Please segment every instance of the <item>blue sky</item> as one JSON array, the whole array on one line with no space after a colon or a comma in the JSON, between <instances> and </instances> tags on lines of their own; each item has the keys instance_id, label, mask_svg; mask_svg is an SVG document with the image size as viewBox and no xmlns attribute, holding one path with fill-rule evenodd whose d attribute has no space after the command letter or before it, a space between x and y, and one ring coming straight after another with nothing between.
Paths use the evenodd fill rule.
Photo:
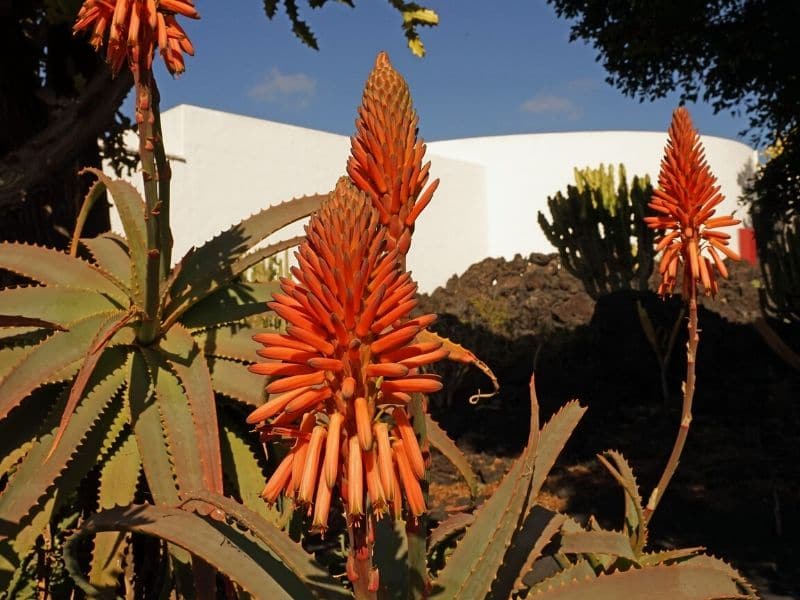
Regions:
<instances>
[{"instance_id":1,"label":"blue sky","mask_svg":"<svg viewBox=\"0 0 800 600\"><path fill-rule=\"evenodd\" d=\"M196 0L202 19L196 22L182 21L196 49L196 56L187 58L187 73L174 81L163 68L157 70L163 109L184 103L350 135L365 78L379 49L388 51L394 65L408 80L420 119L420 134L429 141L474 136L578 130L666 130L677 96L647 104L628 98L604 81L605 71L595 60L596 52L586 44L568 42L569 26L550 6L538 0L428 0L421 3L439 12L440 26L421 30L428 56L419 60L406 48L398 13L383 0L357 0L354 10L332 0L323 9L312 10L300 2L302 15L317 35L320 52L305 47L292 35L287 17L281 12L272 22L265 18L260 0ZM746 126L746 118L714 113L703 103L688 106L701 133L733 138Z\"/></svg>"}]
</instances>

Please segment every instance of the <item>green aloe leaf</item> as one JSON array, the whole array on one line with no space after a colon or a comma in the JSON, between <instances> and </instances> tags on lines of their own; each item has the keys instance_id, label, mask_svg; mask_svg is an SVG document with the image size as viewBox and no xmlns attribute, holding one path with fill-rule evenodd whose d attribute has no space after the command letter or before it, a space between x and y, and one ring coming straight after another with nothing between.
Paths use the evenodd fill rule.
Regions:
<instances>
[{"instance_id":1,"label":"green aloe leaf","mask_svg":"<svg viewBox=\"0 0 800 600\"><path fill-rule=\"evenodd\" d=\"M530 451L526 450L522 457L514 464L492 496L479 508L474 521L456 547L434 584L434 596L451 599L484 598L488 592L505 555L505 551L518 524L525 504L532 466Z\"/></svg>"},{"instance_id":2,"label":"green aloe leaf","mask_svg":"<svg viewBox=\"0 0 800 600\"><path fill-rule=\"evenodd\" d=\"M528 586L524 582L525 576L530 572L534 564L541 556L541 554L545 547L559 531L567 518L565 515L558 513L551 513L550 517L546 524L541 529L538 536L528 552L524 562L518 570L515 580L512 586L512 592L519 592Z\"/></svg>"},{"instance_id":3,"label":"green aloe leaf","mask_svg":"<svg viewBox=\"0 0 800 600\"><path fill-rule=\"evenodd\" d=\"M112 400L124 383L124 354L116 349L103 354L87 387L90 391L83 397L62 437L62 443L50 454L55 436L58 430L58 409L50 415L49 432L37 439L32 448L18 467L0 498L0 520L18 524L39 504L41 499L54 484L58 483L65 470L80 471L78 482L93 465L108 430L108 421L116 412L111 410ZM66 487L59 484L65 494Z\"/></svg>"},{"instance_id":4,"label":"green aloe leaf","mask_svg":"<svg viewBox=\"0 0 800 600\"><path fill-rule=\"evenodd\" d=\"M24 403L10 413L0 424L0 469L0 473L10 473L12 469L29 451L37 439L49 432L52 425L47 417L56 407L63 394L68 393L63 385L49 385L34 391L28 401Z\"/></svg>"},{"instance_id":5,"label":"green aloe leaf","mask_svg":"<svg viewBox=\"0 0 800 600\"><path fill-rule=\"evenodd\" d=\"M103 193L106 190L100 181L94 181L85 196L78 214L76 220L69 248L69 252L71 256L75 256L77 252L77 247L79 239L91 211L96 201Z\"/></svg>"},{"instance_id":6,"label":"green aloe leaf","mask_svg":"<svg viewBox=\"0 0 800 600\"><path fill-rule=\"evenodd\" d=\"M713 598L751 598L755 596L743 594L734 581L726 574L709 566L694 566L687 562L671 566L660 566L643 569L634 569L587 579L576 579L568 583L537 590L536 598L543 600L584 600L588 598L595 600L618 600L622 598L646 598L650 600L707 600Z\"/></svg>"},{"instance_id":7,"label":"green aloe leaf","mask_svg":"<svg viewBox=\"0 0 800 600\"><path fill-rule=\"evenodd\" d=\"M39 319L65 327L69 324L97 313L119 310L123 307L105 295L87 290L64 287L54 285L52 286L22 287L11 288L0 291L0 315L13 315Z\"/></svg>"},{"instance_id":8,"label":"green aloe leaf","mask_svg":"<svg viewBox=\"0 0 800 600\"><path fill-rule=\"evenodd\" d=\"M566 532L562 535L561 548L561 553L580 554L605 554L625 558L634 562L636 561L635 555L630 543L630 539L622 532L603 530L593 530L591 531Z\"/></svg>"},{"instance_id":9,"label":"green aloe leaf","mask_svg":"<svg viewBox=\"0 0 800 600\"><path fill-rule=\"evenodd\" d=\"M639 562L641 566L645 567L658 565L686 559L699 554L706 550L704 546L693 547L667 550L649 553L644 553L639 556Z\"/></svg>"},{"instance_id":10,"label":"green aloe leaf","mask_svg":"<svg viewBox=\"0 0 800 600\"><path fill-rule=\"evenodd\" d=\"M261 493L265 485L266 479L265 473L252 447L227 418L223 422L222 451L223 466L226 476L235 484L238 495L244 505L265 519L275 524L280 523L282 518L281 512L273 505L268 505L261 497Z\"/></svg>"},{"instance_id":11,"label":"green aloe leaf","mask_svg":"<svg viewBox=\"0 0 800 600\"><path fill-rule=\"evenodd\" d=\"M160 417L162 430L177 486L181 493L202 489L204 485L203 466L196 445L197 436L188 403L188 398L176 375L171 371L164 357L160 352L144 349L143 352L148 365L154 388L157 410Z\"/></svg>"},{"instance_id":12,"label":"green aloe leaf","mask_svg":"<svg viewBox=\"0 0 800 600\"><path fill-rule=\"evenodd\" d=\"M236 281L215 291L192 306L181 316L180 321L183 325L191 329L202 329L215 327L229 323L234 323L255 315L267 312L266 302L271 301L273 293L280 290L278 282L250 282Z\"/></svg>"},{"instance_id":13,"label":"green aloe leaf","mask_svg":"<svg viewBox=\"0 0 800 600\"><path fill-rule=\"evenodd\" d=\"M446 360L474 366L484 373L489 380L492 386L492 391L488 392L479 391L468 399L472 403L476 403L482 399L490 398L496 395L500 389L497 377L488 365L477 357L474 353L463 346L452 340L427 329L423 329L415 338L417 342L433 342L442 344L441 348L449 352Z\"/></svg>"},{"instance_id":14,"label":"green aloe leaf","mask_svg":"<svg viewBox=\"0 0 800 600\"><path fill-rule=\"evenodd\" d=\"M173 402L181 403L181 412L185 411L190 416L192 427L190 431L191 451L198 456L201 466L202 479L205 489L221 493L223 489L218 420L212 381L204 355L189 332L179 324L175 324L166 334L160 342L161 353L177 376L184 393L174 397Z\"/></svg>"},{"instance_id":15,"label":"green aloe leaf","mask_svg":"<svg viewBox=\"0 0 800 600\"><path fill-rule=\"evenodd\" d=\"M88 168L84 170L94 174L110 193L113 199L125 232L130 256L129 266L130 272L130 280L135 303L139 306L144 306L144 298L146 283L147 243L144 206L144 202L136 188L128 182L121 180L113 180L98 169Z\"/></svg>"},{"instance_id":16,"label":"green aloe leaf","mask_svg":"<svg viewBox=\"0 0 800 600\"><path fill-rule=\"evenodd\" d=\"M263 240L285 226L305 217L318 208L327 195L313 195L299 198L264 209L230 228L195 250L188 253L181 261L181 270L172 288L172 301L166 313L180 315L191 306L220 287L230 282L250 265L245 261L236 261ZM280 244L274 244L271 251L274 255L281 250Z\"/></svg>"},{"instance_id":17,"label":"green aloe leaf","mask_svg":"<svg viewBox=\"0 0 800 600\"><path fill-rule=\"evenodd\" d=\"M647 525L643 510L643 503L633 471L629 464L621 453L613 450L609 450L597 456L600 461L624 489L625 497L625 530L629 537L632 548L637 556L642 552L647 540Z\"/></svg>"},{"instance_id":18,"label":"green aloe leaf","mask_svg":"<svg viewBox=\"0 0 800 600\"><path fill-rule=\"evenodd\" d=\"M264 376L249 372L243 363L220 358L210 357L207 361L211 373L212 385L215 391L240 402L252 409L262 405L266 401L265 380Z\"/></svg>"},{"instance_id":19,"label":"green aloe leaf","mask_svg":"<svg viewBox=\"0 0 800 600\"><path fill-rule=\"evenodd\" d=\"M474 501L478 493L478 482L477 478L465 456L442 428L426 412L427 432L427 438L429 443L440 452L458 469L468 486L471 497Z\"/></svg>"},{"instance_id":20,"label":"green aloe leaf","mask_svg":"<svg viewBox=\"0 0 800 600\"><path fill-rule=\"evenodd\" d=\"M517 530L525 521L540 487L567 438L585 411L577 402L567 403L539 432L538 405L532 377L531 382L531 418L529 440L523 454L514 464L494 493L477 511L475 521L468 529L436 581L437 595L446 598L482 598L488 593L504 560L506 552Z\"/></svg>"},{"instance_id":21,"label":"green aloe leaf","mask_svg":"<svg viewBox=\"0 0 800 600\"><path fill-rule=\"evenodd\" d=\"M193 333L194 338L207 356L212 356L239 361L249 364L260 360L255 351L261 346L251 338L256 334L266 330L252 327L246 323L235 323L233 324L204 330L198 333Z\"/></svg>"},{"instance_id":22,"label":"green aloe leaf","mask_svg":"<svg viewBox=\"0 0 800 600\"><path fill-rule=\"evenodd\" d=\"M0 269L5 269L32 279L44 285L53 285L90 290L107 295L122 305L128 306L129 299L126 293L116 285L111 277L95 265L56 250L39 246L7 242L1 242L0 247Z\"/></svg>"},{"instance_id":23,"label":"green aloe leaf","mask_svg":"<svg viewBox=\"0 0 800 600\"><path fill-rule=\"evenodd\" d=\"M678 564L685 566L712 568L724 574L736 583L742 593L746 594L748 598L758 598L757 591L744 576L729 564L723 560L713 556L702 554L690 558Z\"/></svg>"},{"instance_id":24,"label":"green aloe leaf","mask_svg":"<svg viewBox=\"0 0 800 600\"><path fill-rule=\"evenodd\" d=\"M108 232L93 238L82 238L81 242L89 251L94 261L98 266L116 279L126 289L130 287L130 257L127 242L122 236Z\"/></svg>"},{"instance_id":25,"label":"green aloe leaf","mask_svg":"<svg viewBox=\"0 0 800 600\"><path fill-rule=\"evenodd\" d=\"M434 595L449 599L464 598L482 598L488 593L515 531L522 520L530 484L538 434L538 405L533 384L531 380L531 418L529 438L522 455L513 465L491 497L476 512L474 521L458 544L435 582Z\"/></svg>"},{"instance_id":26,"label":"green aloe leaf","mask_svg":"<svg viewBox=\"0 0 800 600\"><path fill-rule=\"evenodd\" d=\"M153 382L144 357L140 350L132 352L127 366L128 380L126 399L131 415L131 421L148 487L156 504L176 505L179 499L175 483L172 464L163 431L159 407L156 401Z\"/></svg>"},{"instance_id":27,"label":"green aloe leaf","mask_svg":"<svg viewBox=\"0 0 800 600\"><path fill-rule=\"evenodd\" d=\"M10 588L13 594L16 586L12 581L20 576L20 568L24 567L26 558L30 553L38 539L46 529L50 521L56 506L56 496L60 494L58 488L52 488L41 500L38 508L25 523L22 527L2 526L8 530L3 532L3 536L8 535L13 537L0 538L0 588L7 592Z\"/></svg>"},{"instance_id":28,"label":"green aloe leaf","mask_svg":"<svg viewBox=\"0 0 800 600\"><path fill-rule=\"evenodd\" d=\"M68 331L56 332L38 345L31 348L15 366L11 368L0 382L0 419L4 418L15 407L34 390L43 384L53 381L55 374L65 375L62 369L74 363L76 372L79 366L76 362L87 354L99 328L112 316L125 314L117 311L117 313L100 313L70 324Z\"/></svg>"},{"instance_id":29,"label":"green aloe leaf","mask_svg":"<svg viewBox=\"0 0 800 600\"><path fill-rule=\"evenodd\" d=\"M83 361L71 388L67 403L62 415L58 431L53 442L52 454L58 445L75 409L83 394L85 388L106 347L110 345L114 337L134 316L134 312L130 310L124 313L116 313L107 318L100 326ZM128 338L128 342L133 341Z\"/></svg>"},{"instance_id":30,"label":"green aloe leaf","mask_svg":"<svg viewBox=\"0 0 800 600\"><path fill-rule=\"evenodd\" d=\"M140 461L135 437L131 434L126 435L113 453L108 459L101 472L98 499L98 509L103 510L131 503L134 497L140 472ZM125 553L129 535L124 532L100 532L95 536L89 575L89 580L92 585L110 595L116 588L118 579L123 571L123 558Z\"/></svg>"},{"instance_id":31,"label":"green aloe leaf","mask_svg":"<svg viewBox=\"0 0 800 600\"><path fill-rule=\"evenodd\" d=\"M10 326L0 328L0 353L9 349L30 348L41 342L53 332L46 331L36 327L26 326L22 327ZM2 376L2 368L8 361L2 358L2 354L0 354L0 376Z\"/></svg>"},{"instance_id":32,"label":"green aloe leaf","mask_svg":"<svg viewBox=\"0 0 800 600\"><path fill-rule=\"evenodd\" d=\"M299 597L308 597L310 592L312 596L325 599L350 597L319 563L296 542L292 540L278 527L245 506L229 498L208 491L192 496L184 506L189 508L193 505L202 509L203 504L212 506L225 514L226 518L233 520L240 527L247 531L281 564L282 564L301 581L287 581L287 585L291 584L291 591Z\"/></svg>"},{"instance_id":33,"label":"green aloe leaf","mask_svg":"<svg viewBox=\"0 0 800 600\"><path fill-rule=\"evenodd\" d=\"M239 257L233 264L233 271L238 275L266 260L277 255L282 252L300 244L305 240L305 236L295 236L295 237L284 240L258 249Z\"/></svg>"},{"instance_id":34,"label":"green aloe leaf","mask_svg":"<svg viewBox=\"0 0 800 600\"><path fill-rule=\"evenodd\" d=\"M464 530L474 522L475 516L473 513L459 512L449 515L446 519L442 521L430 532L428 544L429 555L435 550L438 545L447 541Z\"/></svg>"},{"instance_id":35,"label":"green aloe leaf","mask_svg":"<svg viewBox=\"0 0 800 600\"><path fill-rule=\"evenodd\" d=\"M254 554L258 547L243 548L232 541L242 537L238 531L224 523L214 523L202 517L178 508L147 505L132 505L105 510L88 519L77 533L69 539L65 547L65 562L70 574L79 586L90 595L99 592L83 578L77 556L77 545L82 537L104 531L128 531L160 538L178 546L201 558L225 574L248 592L259 598L291 599L293 596L276 582L272 575L284 575L285 567L276 562L272 563L272 573L264 570L262 557Z\"/></svg>"},{"instance_id":36,"label":"green aloe leaf","mask_svg":"<svg viewBox=\"0 0 800 600\"><path fill-rule=\"evenodd\" d=\"M578 401L574 400L565 404L543 427L538 441L530 493L531 500L535 499L566 443L583 415L586 411L586 407L581 407Z\"/></svg>"},{"instance_id":37,"label":"green aloe leaf","mask_svg":"<svg viewBox=\"0 0 800 600\"><path fill-rule=\"evenodd\" d=\"M0 339L0 343L5 343L0 349L0 381L3 381L7 376L33 349L37 345L53 333L52 331L37 330L37 333L45 334L32 339L25 335L13 336L9 338ZM17 343L10 343L11 339L17 340Z\"/></svg>"},{"instance_id":38,"label":"green aloe leaf","mask_svg":"<svg viewBox=\"0 0 800 600\"><path fill-rule=\"evenodd\" d=\"M28 328L44 328L62 331L65 329L56 323L37 318L13 315L0 315L0 328L4 328L8 327L17 329Z\"/></svg>"},{"instance_id":39,"label":"green aloe leaf","mask_svg":"<svg viewBox=\"0 0 800 600\"><path fill-rule=\"evenodd\" d=\"M568 566L562 570L547 578L531 586L529 596L535 597L539 594L546 591L559 589L566 585L575 581L594 581L597 575L588 561L584 559L580 559L575 563ZM590 597L594 600L594 596Z\"/></svg>"}]
</instances>

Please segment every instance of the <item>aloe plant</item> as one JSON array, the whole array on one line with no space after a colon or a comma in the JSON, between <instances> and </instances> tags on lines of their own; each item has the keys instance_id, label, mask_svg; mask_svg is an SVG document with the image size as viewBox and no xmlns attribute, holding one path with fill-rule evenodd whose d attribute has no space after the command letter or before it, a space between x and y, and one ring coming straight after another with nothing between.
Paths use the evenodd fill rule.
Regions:
<instances>
[{"instance_id":1,"label":"aloe plant","mask_svg":"<svg viewBox=\"0 0 800 600\"><path fill-rule=\"evenodd\" d=\"M248 283L239 278L242 272L280 249L296 244L298 239L283 240L248 254L255 245L288 223L304 217L318 205L323 196L306 197L260 211L189 254L157 282L159 300L152 317L141 308L149 291L146 277L145 205L132 185L93 171L97 179L85 206L104 188L112 194L127 234L125 238L111 234L78 242L91 255L88 260L43 247L0 243L0 265L38 283L0 291L0 314L4 315L0 355L0 412L4 432L15 432L2 452L8 479L0 499L0 518L13 525L2 543L13 550L3 570L5 581L18 568L59 504L50 501L67 495L99 464L101 483L125 447L127 466L115 487L114 505L134 500L141 464L149 493L156 504L173 505L187 491L223 492L222 464L215 393L254 409L264 400L260 379L238 368L254 360L250 338L257 330L245 319L263 312L275 282ZM43 384L64 389L51 400L36 395ZM143 331L156 330L152 341L142 342ZM126 549L123 544L115 549L118 557ZM104 506L104 489L101 485L99 500ZM261 477L261 465L250 461Z\"/></svg>"},{"instance_id":2,"label":"aloe plant","mask_svg":"<svg viewBox=\"0 0 800 600\"><path fill-rule=\"evenodd\" d=\"M26 278L30 283L0 291L0 421L4 478L0 502L1 535L0 585L12 595L26 584L25 573L31 552L43 553L39 541L86 481L98 478L93 490L100 508L145 501L155 506L176 506L188 493L234 493L263 514L263 505L250 493L251 482L262 478L263 459L254 454L243 427L228 427L221 440L216 393L234 406L253 408L264 402L263 385L240 367L254 360L249 339L256 330L247 318L263 312L275 282L246 283L240 275L266 258L299 242L297 237L254 248L287 224L302 218L317 208L325 195L308 196L265 209L230 228L170 266L169 171L160 134L157 89L149 67L147 47L134 58L131 44L113 46L112 64L118 70L127 59L134 73L145 198L128 182L112 180L98 170L87 170L96 180L83 203L69 254L34 245L0 243L0 267ZM131 537L106 532L95 537L88 569L90 583L96 589L115 590L123 559L130 554ZM112 196L126 235L106 234L94 239L80 239L81 227L93 203L105 190ZM189 596L192 578L199 584L213 574L204 560L194 560L176 544L169 545L168 559L176 589ZM75 27L90 24L98 4L88 1ZM179 4L191 17L190 2L161 3L159 10L174 11ZM223 482L223 461L234 465ZM172 11L167 14L167 22L177 29ZM175 54L167 64L177 71Z\"/></svg>"},{"instance_id":3,"label":"aloe plant","mask_svg":"<svg viewBox=\"0 0 800 600\"><path fill-rule=\"evenodd\" d=\"M113 20L108 56L118 69L126 60L134 73L145 197L130 185L90 170L97 179L85 200L69 253L28 245L0 244L0 266L34 282L0 292L0 415L3 475L0 497L0 581L9 595L49 594L55 587L59 551L69 577L88 595L167 596L215 598L217 570L225 576L228 597L346 598L351 592L284 530L290 514L296 527L310 524L336 537L334 511L346 515L346 575L355 597L500 598L534 593L545 598L668 598L753 597L754 591L734 569L696 548L647 553L648 523L674 473L690 424L697 340L696 289L717 290L710 262L699 254L708 251L724 276L714 251L687 232L686 215L701 239L719 249L717 226L728 224L705 213L716 196L700 193L711 179L699 164L695 204L674 211L676 176L665 177L650 226L669 230L661 240L663 291L672 292L679 264L685 264L684 285L690 292L690 333L683 415L675 446L658 486L644 505L630 466L619 452L609 451L598 457L626 493L622 530L604 530L591 520L588 530L565 515L545 511L535 503L545 480L585 410L573 400L541 427L533 380L528 446L492 496L474 512L455 514L429 532L425 518L425 474L429 443L451 458L476 497L479 485L462 453L426 412L426 394L442 387L437 378L419 369L445 357L483 368L497 386L492 374L469 350L425 330L432 315L412 317L416 287L404 267L415 221L436 190L429 185L407 86L382 53L368 82L348 172L330 195L308 196L266 209L232 227L172 265L169 221L169 173L160 132L157 89L149 66L157 41L171 70L179 71L191 46L174 20L175 13L195 16L190 0L165 0L145 8L169 12L136 22L128 0L107 19L100 18L109 5L87 0L78 25L101 30ZM81 222L103 190L112 195L126 234L80 239ZM241 275L266 258L302 241L292 279L248 283ZM380 584L381 547L391 535L407 549L397 590ZM283 226L314 212L305 236L255 247ZM685 119L676 126L679 165L698 160ZM259 332L251 320L268 306L288 323L284 331ZM256 440L271 446L278 458L266 484ZM551 561L551 576L533 581L529 573L542 559ZM244 432L243 408L260 434L258 440ZM70 502L89 491L91 504L70 511ZM37 562L52 563L43 580L30 567ZM253 334L268 362L254 363ZM289 438L294 446L283 453L273 438ZM444 556L444 566L429 573L428 562ZM282 492L291 506L268 507ZM401 527L383 527L387 510Z\"/></svg>"}]
</instances>

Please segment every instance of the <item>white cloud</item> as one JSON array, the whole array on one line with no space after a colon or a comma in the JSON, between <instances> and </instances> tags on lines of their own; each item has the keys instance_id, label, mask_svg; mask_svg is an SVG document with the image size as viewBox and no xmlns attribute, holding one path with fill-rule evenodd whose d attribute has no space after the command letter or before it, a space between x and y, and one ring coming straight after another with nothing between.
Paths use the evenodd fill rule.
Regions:
<instances>
[{"instance_id":1,"label":"white cloud","mask_svg":"<svg viewBox=\"0 0 800 600\"><path fill-rule=\"evenodd\" d=\"M583 112L580 106L573 101L566 97L548 94L538 94L523 102L520 108L525 112L529 112L537 114L543 114L560 115L572 120L579 118Z\"/></svg>"},{"instance_id":2,"label":"white cloud","mask_svg":"<svg viewBox=\"0 0 800 600\"><path fill-rule=\"evenodd\" d=\"M263 80L251 87L248 92L249 97L265 102L282 101L290 100L302 106L306 104L315 93L316 89L316 81L308 75L301 73L284 74L278 69L273 67Z\"/></svg>"}]
</instances>

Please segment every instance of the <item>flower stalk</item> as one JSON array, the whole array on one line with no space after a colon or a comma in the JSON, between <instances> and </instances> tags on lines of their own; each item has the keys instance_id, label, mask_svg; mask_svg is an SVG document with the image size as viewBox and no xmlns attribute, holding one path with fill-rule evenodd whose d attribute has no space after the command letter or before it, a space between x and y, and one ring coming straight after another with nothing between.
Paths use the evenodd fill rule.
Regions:
<instances>
[{"instance_id":1,"label":"flower stalk","mask_svg":"<svg viewBox=\"0 0 800 600\"><path fill-rule=\"evenodd\" d=\"M73 28L74 33L89 32L92 46L99 51L105 43L106 59L115 75L127 64L134 77L136 120L137 124L145 203L147 256L143 311L144 318L136 339L143 344L150 344L159 334L161 284L168 276L171 266L172 235L169 225L170 170L163 144L159 106L160 97L152 71L153 56L158 48L168 70L175 76L185 71L184 54L194 55L194 47L175 17L180 16L196 19L200 16L194 6L194 0L84 0Z\"/></svg>"},{"instance_id":2,"label":"flower stalk","mask_svg":"<svg viewBox=\"0 0 800 600\"><path fill-rule=\"evenodd\" d=\"M139 140L139 152L141 164L145 203L145 217L147 241L146 285L144 299L144 320L138 332L138 342L145 344L151 343L157 335L159 326L158 315L160 282L164 276L161 272L162 266L162 236L161 229L169 226L164 221L162 214L162 203L159 197L159 183L155 157L157 144L163 150L163 141L155 134L157 110L153 107L158 101L158 91L154 80L148 73L143 77L135 74L136 112Z\"/></svg>"},{"instance_id":3,"label":"flower stalk","mask_svg":"<svg viewBox=\"0 0 800 600\"><path fill-rule=\"evenodd\" d=\"M721 256L739 261L739 256L728 247L729 234L717 229L737 225L741 222L731 216L714 217L717 208L724 198L706 161L702 144L685 107L680 107L673 114L668 141L659 176L659 185L648 206L657 214L644 218L648 226L661 231L663 235L656 240L656 250L662 252L659 268L662 279L659 289L661 296L672 294L680 277L684 296L688 304L687 372L683 387L683 401L679 429L670 455L663 472L644 509L644 521L649 522L671 481L680 460L692 421L692 407L696 381L696 360L699 341L697 296L701 287L705 295L713 297L718 290L716 272L723 277L729 276Z\"/></svg>"},{"instance_id":4,"label":"flower stalk","mask_svg":"<svg viewBox=\"0 0 800 600\"><path fill-rule=\"evenodd\" d=\"M692 420L692 407L695 388L696 370L696 359L699 343L697 285L693 280L690 285L688 304L687 370L683 390L683 398L680 422L677 435L671 452L664 470L657 484L649 497L643 512L646 523L650 520L674 475L680 460L688 435Z\"/></svg>"}]
</instances>

